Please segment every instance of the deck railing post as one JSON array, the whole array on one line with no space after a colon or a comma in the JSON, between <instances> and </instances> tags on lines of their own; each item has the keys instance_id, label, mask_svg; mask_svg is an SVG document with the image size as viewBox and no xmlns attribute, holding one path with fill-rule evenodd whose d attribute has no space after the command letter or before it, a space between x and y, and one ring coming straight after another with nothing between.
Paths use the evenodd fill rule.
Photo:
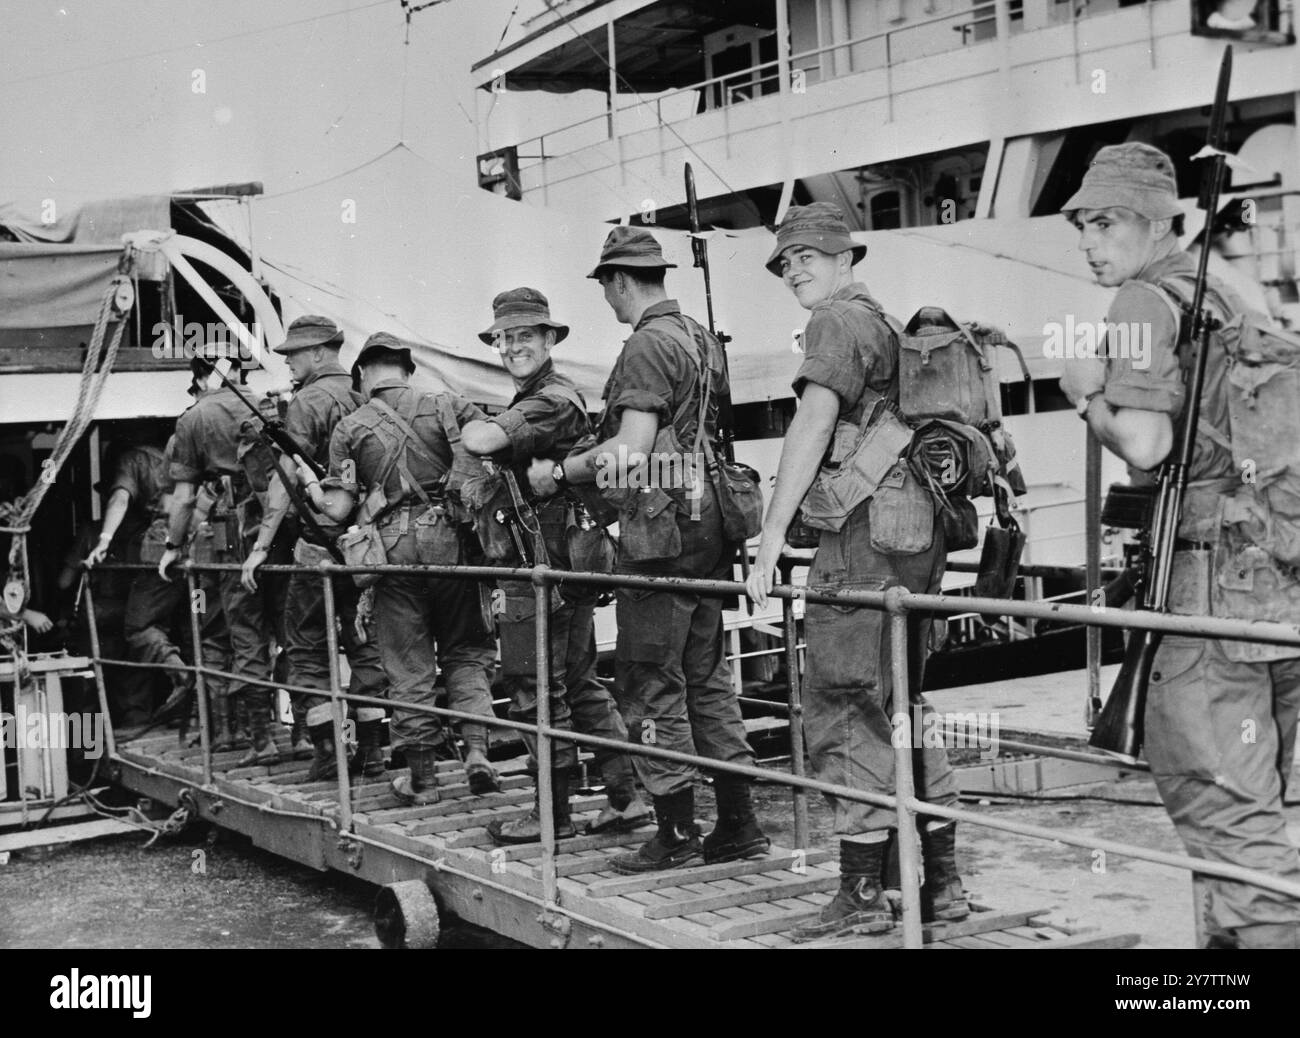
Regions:
<instances>
[{"instance_id":1,"label":"deck railing post","mask_svg":"<svg viewBox=\"0 0 1300 1038\"><path fill-rule=\"evenodd\" d=\"M339 648L338 633L336 629L336 607L331 574L334 565L327 561L320 564L324 607L331 703L333 710L333 721L340 813L340 832L350 832L353 827L345 732L346 704L342 698L338 656Z\"/></svg>"},{"instance_id":2,"label":"deck railing post","mask_svg":"<svg viewBox=\"0 0 1300 1038\"><path fill-rule=\"evenodd\" d=\"M893 735L895 758L895 794L897 798L897 832L902 895L902 923L904 948L923 948L919 882L920 865L915 817L907 802L915 797L913 766L913 735L908 670L909 646L906 606L902 603L903 589L897 586L888 592L887 599L891 629L889 643L892 669Z\"/></svg>"},{"instance_id":3,"label":"deck railing post","mask_svg":"<svg viewBox=\"0 0 1300 1038\"><path fill-rule=\"evenodd\" d=\"M805 747L803 725L803 714L796 621L793 598L782 598L782 606L788 693L788 723L791 758L791 771L795 776L805 777ZM801 849L809 847L810 835L806 789L795 785L792 789L794 834L795 847ZM784 557L778 564L782 583L790 585L794 563Z\"/></svg>"},{"instance_id":4,"label":"deck railing post","mask_svg":"<svg viewBox=\"0 0 1300 1038\"><path fill-rule=\"evenodd\" d=\"M553 803L554 787L552 770L554 751L549 730L551 725L550 694L550 590L548 567L543 563L533 568L532 578L535 600L536 705L537 723L537 792L541 839L540 867L544 902L548 905L556 904L555 835Z\"/></svg>"},{"instance_id":5,"label":"deck railing post","mask_svg":"<svg viewBox=\"0 0 1300 1038\"><path fill-rule=\"evenodd\" d=\"M184 564L188 595L187 609L190 619L190 629L194 658L195 693L198 709L204 784L209 785L213 782L212 742L207 695L206 677L203 673L202 637L199 613L207 610L206 594L199 589L193 567L195 563L191 560Z\"/></svg>"},{"instance_id":6,"label":"deck railing post","mask_svg":"<svg viewBox=\"0 0 1300 1038\"><path fill-rule=\"evenodd\" d=\"M104 720L104 730L107 752L110 759L116 754L115 736L109 707L101 657L101 651L95 614L91 581L88 575L84 585L85 606L92 653L92 663L96 678L98 700ZM18 688L17 680L15 676L15 696Z\"/></svg>"}]
</instances>

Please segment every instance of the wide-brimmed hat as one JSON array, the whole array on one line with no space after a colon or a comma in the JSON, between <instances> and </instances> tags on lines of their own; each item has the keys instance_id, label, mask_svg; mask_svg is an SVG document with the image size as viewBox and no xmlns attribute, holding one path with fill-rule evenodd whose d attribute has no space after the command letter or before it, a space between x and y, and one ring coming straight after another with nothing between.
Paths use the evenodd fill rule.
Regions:
<instances>
[{"instance_id":1,"label":"wide-brimmed hat","mask_svg":"<svg viewBox=\"0 0 1300 1038\"><path fill-rule=\"evenodd\" d=\"M569 327L551 318L547 297L538 290L528 287L521 287L499 293L493 300L494 323L486 330L479 333L479 337L486 345L492 345L495 336L506 329L530 326L544 326L555 330L557 343L563 341L569 333Z\"/></svg>"},{"instance_id":2,"label":"wide-brimmed hat","mask_svg":"<svg viewBox=\"0 0 1300 1038\"><path fill-rule=\"evenodd\" d=\"M791 206L776 232L776 245L765 266L773 275L781 276L780 257L784 250L793 246L806 246L834 256L847 250L853 253L853 264L860 262L867 252L867 247L853 240L848 225L840 208L832 203L816 202L806 206Z\"/></svg>"},{"instance_id":3,"label":"wide-brimmed hat","mask_svg":"<svg viewBox=\"0 0 1300 1038\"><path fill-rule=\"evenodd\" d=\"M597 280L603 270L609 268L648 268L661 269L674 268L678 265L666 261L659 243L651 233L643 228L619 225L613 228L604 242L598 264L587 277Z\"/></svg>"},{"instance_id":4,"label":"wide-brimmed hat","mask_svg":"<svg viewBox=\"0 0 1300 1038\"><path fill-rule=\"evenodd\" d=\"M1145 143L1131 142L1101 148L1090 164L1076 193L1059 210L1068 214L1081 209L1094 210L1115 207L1127 208L1150 220L1171 218L1183 214L1178 202L1177 183L1173 162L1163 151Z\"/></svg>"},{"instance_id":5,"label":"wide-brimmed hat","mask_svg":"<svg viewBox=\"0 0 1300 1038\"><path fill-rule=\"evenodd\" d=\"M416 371L410 348L404 345L397 337L385 332L377 332L368 337L352 366L351 371L354 387L358 385L361 370L369 364L379 362L400 363L409 375Z\"/></svg>"},{"instance_id":6,"label":"wide-brimmed hat","mask_svg":"<svg viewBox=\"0 0 1300 1038\"><path fill-rule=\"evenodd\" d=\"M272 348L272 352L284 355L315 346L342 347L344 340L343 333L334 322L325 317L317 315L305 315L294 320L288 328L286 340L279 345Z\"/></svg>"}]
</instances>

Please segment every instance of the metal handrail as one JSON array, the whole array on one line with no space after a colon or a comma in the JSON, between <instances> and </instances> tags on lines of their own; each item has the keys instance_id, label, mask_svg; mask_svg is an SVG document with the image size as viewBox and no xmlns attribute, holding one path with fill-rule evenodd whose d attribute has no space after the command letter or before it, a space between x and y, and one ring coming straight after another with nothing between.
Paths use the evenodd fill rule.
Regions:
<instances>
[{"instance_id":1,"label":"metal handrail","mask_svg":"<svg viewBox=\"0 0 1300 1038\"><path fill-rule=\"evenodd\" d=\"M400 703L341 691L337 638L329 638L330 696L337 747L343 744L344 703L351 702L534 732L538 739L538 795L542 803L550 802L552 740L679 762L712 771L745 776L790 786L795 793L796 843L806 844L808 829L800 798L811 791L897 811L902 882L904 948L922 948L916 815L946 818L1040 839L1137 858L1199 874L1235 880L1300 899L1300 885L1253 870L1098 838L1079 836L920 800L915 794L912 756L913 740L910 710L894 711L896 792L891 796L803 777L802 709L797 666L789 667L792 774L551 727L549 696L538 696L536 725L442 708ZM914 593L897 586L886 591L828 591L784 584L773 588L772 596L782 600L787 634L793 634L794 600L878 609L890 613L892 679L897 701L909 703L907 614L914 609L949 615L957 612L1073 620L1093 626L1156 630L1300 648L1300 626L1113 609L963 597L959 604L944 596ZM266 573L318 574L323 582L326 631L333 631L336 618L332 578L357 573L424 575L481 581L516 580L533 584L536 602L536 652L539 687L547 687L549 660L549 600L551 585L567 583L599 587L623 587L719 596L744 594L744 585L734 581L562 571L541 565L530 568L400 565L344 567L327 561L315 566L270 565L259 568ZM558 908L554 826L550 811L542 811L541 871L544 904ZM101 707L109 717L102 665L118 662L101 656L91 586L85 583L93 656ZM204 673L247 682L244 676L204 667L197 621L191 623L195 663L183 669L194 671L199 689ZM339 764L340 829L349 832L354 826L345 760ZM205 782L211 782L211 741L206 704L200 703L199 718ZM241 571L239 563L186 563L180 567L193 590L195 573ZM150 569L148 564L108 564L101 568ZM781 572L786 580L794 560L784 559ZM110 758L118 756L110 734ZM1034 750L1050 755L1049 747Z\"/></svg>"}]
</instances>

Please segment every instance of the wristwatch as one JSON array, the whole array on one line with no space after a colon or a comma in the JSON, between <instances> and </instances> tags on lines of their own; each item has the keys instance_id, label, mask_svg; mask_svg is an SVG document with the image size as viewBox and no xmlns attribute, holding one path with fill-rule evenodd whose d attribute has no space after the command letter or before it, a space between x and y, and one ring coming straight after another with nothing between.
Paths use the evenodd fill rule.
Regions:
<instances>
[{"instance_id":1,"label":"wristwatch","mask_svg":"<svg viewBox=\"0 0 1300 1038\"><path fill-rule=\"evenodd\" d=\"M559 488L563 488L568 482L562 462L558 461L554 463L551 474L553 480Z\"/></svg>"},{"instance_id":2,"label":"wristwatch","mask_svg":"<svg viewBox=\"0 0 1300 1038\"><path fill-rule=\"evenodd\" d=\"M1081 398L1076 404L1076 409L1080 418L1086 420L1091 402L1094 398L1103 394L1104 390L1096 390Z\"/></svg>"}]
</instances>

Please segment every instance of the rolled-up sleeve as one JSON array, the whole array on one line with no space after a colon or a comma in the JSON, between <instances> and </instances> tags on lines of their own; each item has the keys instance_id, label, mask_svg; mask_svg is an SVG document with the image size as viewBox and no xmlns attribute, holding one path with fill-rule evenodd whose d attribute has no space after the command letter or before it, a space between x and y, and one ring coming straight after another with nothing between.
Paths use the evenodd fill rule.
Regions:
<instances>
[{"instance_id":1,"label":"rolled-up sleeve","mask_svg":"<svg viewBox=\"0 0 1300 1038\"><path fill-rule=\"evenodd\" d=\"M1177 417L1184 403L1185 391L1176 351L1179 329L1171 306L1154 286L1130 282L1120 288L1107 315L1107 369L1104 398L1111 406L1157 412Z\"/></svg>"},{"instance_id":2,"label":"rolled-up sleeve","mask_svg":"<svg viewBox=\"0 0 1300 1038\"><path fill-rule=\"evenodd\" d=\"M846 320L832 309L819 307L813 311L804 333L805 357L792 383L796 395L802 396L805 386L811 382L834 391L845 406L852 406L861 396L867 384L868 374L862 351Z\"/></svg>"},{"instance_id":3,"label":"rolled-up sleeve","mask_svg":"<svg viewBox=\"0 0 1300 1038\"><path fill-rule=\"evenodd\" d=\"M202 439L197 410L191 409L180 416L177 422L173 439L173 447L168 474L173 481L196 484L202 481L205 469L204 458L199 448L199 443Z\"/></svg>"},{"instance_id":4,"label":"rolled-up sleeve","mask_svg":"<svg viewBox=\"0 0 1300 1038\"><path fill-rule=\"evenodd\" d=\"M329 447L329 467L327 477L321 481L322 488L343 490L356 496L360 495L360 487L357 478L356 463L352 455L348 424L345 420L336 426L331 436Z\"/></svg>"},{"instance_id":5,"label":"rolled-up sleeve","mask_svg":"<svg viewBox=\"0 0 1300 1038\"><path fill-rule=\"evenodd\" d=\"M662 424L672 419L672 404L675 388L682 380L684 373L678 370L673 353L659 336L644 331L633 334L625 343L617 393L608 403L610 413L617 415L629 409L655 414Z\"/></svg>"}]
</instances>

